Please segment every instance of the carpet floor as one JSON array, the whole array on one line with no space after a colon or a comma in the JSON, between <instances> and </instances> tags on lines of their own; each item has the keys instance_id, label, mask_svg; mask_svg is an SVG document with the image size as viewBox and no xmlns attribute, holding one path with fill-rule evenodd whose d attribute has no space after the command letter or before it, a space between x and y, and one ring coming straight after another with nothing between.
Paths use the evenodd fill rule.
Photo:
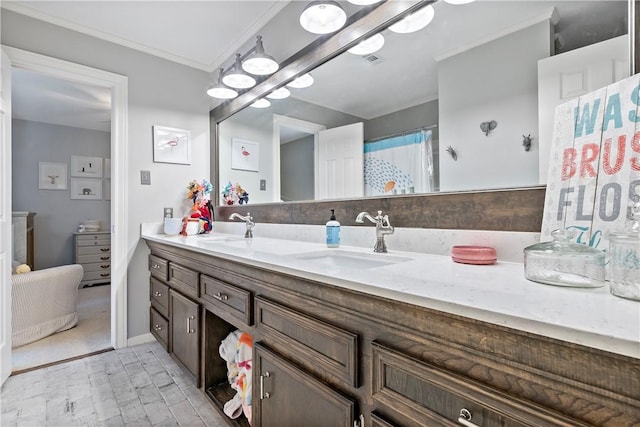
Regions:
<instances>
[{"instance_id":1,"label":"carpet floor","mask_svg":"<svg viewBox=\"0 0 640 427\"><path fill-rule=\"evenodd\" d=\"M110 337L110 285L79 288L78 303L78 322L76 326L66 331L60 332L40 340L12 350L12 371L15 372L64 360L106 349L111 348Z\"/></svg>"}]
</instances>

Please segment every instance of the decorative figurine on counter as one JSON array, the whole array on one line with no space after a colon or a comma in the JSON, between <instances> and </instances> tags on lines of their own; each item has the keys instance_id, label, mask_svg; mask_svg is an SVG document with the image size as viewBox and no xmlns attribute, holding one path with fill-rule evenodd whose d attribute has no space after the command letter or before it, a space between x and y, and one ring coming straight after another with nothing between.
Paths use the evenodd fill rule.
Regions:
<instances>
[{"instance_id":1,"label":"decorative figurine on counter","mask_svg":"<svg viewBox=\"0 0 640 427\"><path fill-rule=\"evenodd\" d=\"M248 204L249 200L249 195L237 182L234 187L230 181L224 188L222 192L223 200L226 205L243 204Z\"/></svg>"},{"instance_id":2,"label":"decorative figurine on counter","mask_svg":"<svg viewBox=\"0 0 640 427\"><path fill-rule=\"evenodd\" d=\"M201 182L195 180L191 181L187 187L187 199L192 200L193 203L191 207L190 213L187 218L196 218L200 220L199 233L208 233L213 229L214 213L210 198L210 194L212 190L212 184L208 181L203 179Z\"/></svg>"}]
</instances>

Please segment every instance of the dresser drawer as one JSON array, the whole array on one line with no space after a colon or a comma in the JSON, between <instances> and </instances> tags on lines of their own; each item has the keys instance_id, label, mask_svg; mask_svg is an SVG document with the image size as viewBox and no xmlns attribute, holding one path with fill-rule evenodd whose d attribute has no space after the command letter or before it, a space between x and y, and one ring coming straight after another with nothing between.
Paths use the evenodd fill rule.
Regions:
<instances>
[{"instance_id":1,"label":"dresser drawer","mask_svg":"<svg viewBox=\"0 0 640 427\"><path fill-rule=\"evenodd\" d=\"M110 239L108 238L99 238L101 239L89 240L83 240L79 239L75 242L78 247L93 246L110 246Z\"/></svg>"},{"instance_id":2,"label":"dresser drawer","mask_svg":"<svg viewBox=\"0 0 640 427\"><path fill-rule=\"evenodd\" d=\"M110 262L104 262L102 263L98 263L82 264L85 273L92 272L109 272L110 270L110 266L111 266Z\"/></svg>"},{"instance_id":3,"label":"dresser drawer","mask_svg":"<svg viewBox=\"0 0 640 427\"><path fill-rule=\"evenodd\" d=\"M256 326L269 342L273 342L272 347L284 346L291 347L297 358L317 370L322 374L328 373L354 387L358 387L358 338L357 334L342 329L315 318L303 314L258 296L255 300L255 320Z\"/></svg>"},{"instance_id":4,"label":"dresser drawer","mask_svg":"<svg viewBox=\"0 0 640 427\"><path fill-rule=\"evenodd\" d=\"M156 277L161 280L166 281L168 280L168 265L169 265L168 261L159 257L153 255L149 255L148 267L152 276Z\"/></svg>"},{"instance_id":5,"label":"dresser drawer","mask_svg":"<svg viewBox=\"0 0 640 427\"><path fill-rule=\"evenodd\" d=\"M469 423L465 425L512 427L528 426L533 427L573 425L578 426L583 424L528 401L521 400L499 390L492 388L460 375L426 363L373 341L372 346L372 395L374 400L383 406L380 410L402 425L412 426L433 425L458 425L460 417Z\"/></svg>"},{"instance_id":6,"label":"dresser drawer","mask_svg":"<svg viewBox=\"0 0 640 427\"><path fill-rule=\"evenodd\" d=\"M152 277L150 280L150 294L151 306L164 316L168 318L169 316L169 286Z\"/></svg>"},{"instance_id":7,"label":"dresser drawer","mask_svg":"<svg viewBox=\"0 0 640 427\"><path fill-rule=\"evenodd\" d=\"M110 272L111 271L108 270L104 271L85 271L83 277L82 282L88 281L109 281L111 276L110 277Z\"/></svg>"},{"instance_id":8,"label":"dresser drawer","mask_svg":"<svg viewBox=\"0 0 640 427\"><path fill-rule=\"evenodd\" d=\"M79 256L99 254L110 255L110 246L81 246L76 248L76 255Z\"/></svg>"},{"instance_id":9,"label":"dresser drawer","mask_svg":"<svg viewBox=\"0 0 640 427\"><path fill-rule=\"evenodd\" d=\"M76 258L76 263L84 264L95 263L99 263L110 262L111 256L109 252L104 253L100 253L84 255L78 255Z\"/></svg>"},{"instance_id":10,"label":"dresser drawer","mask_svg":"<svg viewBox=\"0 0 640 427\"><path fill-rule=\"evenodd\" d=\"M161 314L152 307L150 309L150 331L156 338L160 343L166 351L168 351L169 345L169 324L168 320L164 318Z\"/></svg>"},{"instance_id":11,"label":"dresser drawer","mask_svg":"<svg viewBox=\"0 0 640 427\"><path fill-rule=\"evenodd\" d=\"M206 275L201 275L201 298L212 308L214 312L219 309L236 318L247 325L251 325L252 310L251 309L251 292L226 283Z\"/></svg>"},{"instance_id":12,"label":"dresser drawer","mask_svg":"<svg viewBox=\"0 0 640 427\"><path fill-rule=\"evenodd\" d=\"M199 273L189 269L173 263L169 263L168 272L169 273L168 280L171 287L179 291L183 294L194 298L198 298L199 294L198 290L199 286Z\"/></svg>"}]
</instances>

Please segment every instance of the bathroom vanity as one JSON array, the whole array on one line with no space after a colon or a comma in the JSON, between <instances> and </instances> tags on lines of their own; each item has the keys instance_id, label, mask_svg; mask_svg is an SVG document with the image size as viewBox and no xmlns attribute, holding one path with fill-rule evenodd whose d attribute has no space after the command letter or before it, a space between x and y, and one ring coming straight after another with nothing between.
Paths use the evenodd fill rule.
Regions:
<instances>
[{"instance_id":1,"label":"bathroom vanity","mask_svg":"<svg viewBox=\"0 0 640 427\"><path fill-rule=\"evenodd\" d=\"M221 340L236 328L251 334L254 340L252 426L423 426L427 425L536 426L625 426L640 425L640 304L611 296L607 289L566 289L525 281L522 264L501 262L486 266L459 265L446 256L399 252L375 254L369 249L350 247L329 250L321 244L265 238L245 239L237 235L215 233L205 236L170 236L145 231L142 235L150 249L151 331L219 409L236 393L227 385L226 366L218 351ZM229 420L230 425L249 425L245 420Z\"/></svg>"}]
</instances>

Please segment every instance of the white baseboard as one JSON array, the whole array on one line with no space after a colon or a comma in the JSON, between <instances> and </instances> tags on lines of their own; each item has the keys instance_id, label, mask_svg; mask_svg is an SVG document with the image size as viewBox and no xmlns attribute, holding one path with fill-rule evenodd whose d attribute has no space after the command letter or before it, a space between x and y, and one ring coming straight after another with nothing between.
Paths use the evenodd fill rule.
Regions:
<instances>
[{"instance_id":1,"label":"white baseboard","mask_svg":"<svg viewBox=\"0 0 640 427\"><path fill-rule=\"evenodd\" d=\"M134 337L128 338L127 343L127 347L143 344L155 341L155 337L150 333L146 333L146 334L139 335Z\"/></svg>"}]
</instances>

